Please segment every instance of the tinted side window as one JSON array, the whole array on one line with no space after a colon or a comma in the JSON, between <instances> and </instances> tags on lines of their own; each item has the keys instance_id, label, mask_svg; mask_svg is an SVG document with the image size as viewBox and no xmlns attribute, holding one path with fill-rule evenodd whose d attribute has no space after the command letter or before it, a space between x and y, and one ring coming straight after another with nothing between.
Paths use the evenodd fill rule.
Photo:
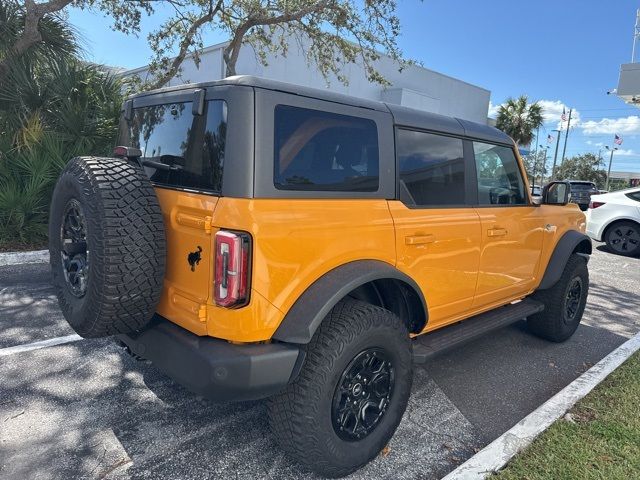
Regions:
<instances>
[{"instance_id":1,"label":"tinted side window","mask_svg":"<svg viewBox=\"0 0 640 480\"><path fill-rule=\"evenodd\" d=\"M400 186L400 199L407 205L430 206L465 205L465 169L462 139L403 129L398 129L396 139Z\"/></svg>"},{"instance_id":2,"label":"tinted side window","mask_svg":"<svg viewBox=\"0 0 640 480\"><path fill-rule=\"evenodd\" d=\"M478 200L480 205L524 205L529 203L525 194L524 182L513 150L507 147L478 142L473 143L478 179Z\"/></svg>"},{"instance_id":3,"label":"tinted side window","mask_svg":"<svg viewBox=\"0 0 640 480\"><path fill-rule=\"evenodd\" d=\"M290 106L279 105L275 107L274 140L274 183L277 189L321 191L377 191L379 182L379 160L377 127L373 120Z\"/></svg>"},{"instance_id":4,"label":"tinted side window","mask_svg":"<svg viewBox=\"0 0 640 480\"><path fill-rule=\"evenodd\" d=\"M158 185L187 188L217 192L221 190L226 131L226 103L220 100L208 101L206 117L192 115L192 102L177 103L144 107L134 109L134 116L121 136L120 144L141 148L143 160L149 160L163 165L156 168L148 164L144 167L151 180Z\"/></svg>"}]
</instances>

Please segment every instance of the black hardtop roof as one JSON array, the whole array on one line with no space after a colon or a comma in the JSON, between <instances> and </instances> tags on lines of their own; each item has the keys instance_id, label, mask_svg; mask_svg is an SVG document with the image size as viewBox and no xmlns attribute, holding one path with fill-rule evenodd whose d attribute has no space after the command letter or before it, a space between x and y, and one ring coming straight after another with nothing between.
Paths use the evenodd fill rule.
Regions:
<instances>
[{"instance_id":1,"label":"black hardtop roof","mask_svg":"<svg viewBox=\"0 0 640 480\"><path fill-rule=\"evenodd\" d=\"M137 94L129 98L135 98L188 89L204 88L228 85L238 85L277 91L373 110L391 113L396 125L460 136L466 136L482 140L512 145L513 141L503 132L488 125L433 113L394 104L360 98L331 91L298 85L270 79L248 75L238 75L214 81L180 85L153 90Z\"/></svg>"}]
</instances>

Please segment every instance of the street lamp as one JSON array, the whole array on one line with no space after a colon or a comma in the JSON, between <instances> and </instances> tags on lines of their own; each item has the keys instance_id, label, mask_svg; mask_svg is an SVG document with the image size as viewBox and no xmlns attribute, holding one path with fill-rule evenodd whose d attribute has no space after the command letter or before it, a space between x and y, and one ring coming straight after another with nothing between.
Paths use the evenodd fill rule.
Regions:
<instances>
[{"instance_id":1,"label":"street lamp","mask_svg":"<svg viewBox=\"0 0 640 480\"><path fill-rule=\"evenodd\" d=\"M608 192L609 190L610 179L610 175L611 169L613 156L615 151L619 149L616 147L610 148L608 145L604 147L611 152L610 157L607 174L606 180L606 184L605 188Z\"/></svg>"}]
</instances>

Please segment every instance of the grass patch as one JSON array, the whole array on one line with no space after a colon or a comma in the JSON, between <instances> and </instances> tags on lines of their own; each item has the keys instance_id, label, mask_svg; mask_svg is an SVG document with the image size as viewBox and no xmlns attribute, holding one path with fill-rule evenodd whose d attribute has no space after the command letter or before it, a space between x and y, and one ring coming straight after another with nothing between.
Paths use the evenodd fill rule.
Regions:
<instances>
[{"instance_id":1,"label":"grass patch","mask_svg":"<svg viewBox=\"0 0 640 480\"><path fill-rule=\"evenodd\" d=\"M640 351L636 353L576 405L570 412L571 420L563 419L556 422L526 449L515 457L504 470L491 477L499 480L522 479L530 480L589 479L640 479Z\"/></svg>"}]
</instances>

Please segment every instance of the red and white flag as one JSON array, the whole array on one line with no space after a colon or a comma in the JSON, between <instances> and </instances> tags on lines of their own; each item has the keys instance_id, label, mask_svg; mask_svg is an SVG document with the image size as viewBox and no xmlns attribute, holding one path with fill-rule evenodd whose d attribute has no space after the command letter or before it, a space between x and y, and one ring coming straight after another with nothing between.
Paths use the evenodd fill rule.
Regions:
<instances>
[{"instance_id":1,"label":"red and white flag","mask_svg":"<svg viewBox=\"0 0 640 480\"><path fill-rule=\"evenodd\" d=\"M547 139L547 143L552 143L554 139L554 137L549 134L548 133Z\"/></svg>"},{"instance_id":2,"label":"red and white flag","mask_svg":"<svg viewBox=\"0 0 640 480\"><path fill-rule=\"evenodd\" d=\"M614 139L614 143L617 145L622 145L623 141L622 137L621 137L617 134L615 134Z\"/></svg>"},{"instance_id":3,"label":"red and white flag","mask_svg":"<svg viewBox=\"0 0 640 480\"><path fill-rule=\"evenodd\" d=\"M567 119L566 110L564 106L563 108L563 112L561 116L561 120L564 121L568 120Z\"/></svg>"}]
</instances>

